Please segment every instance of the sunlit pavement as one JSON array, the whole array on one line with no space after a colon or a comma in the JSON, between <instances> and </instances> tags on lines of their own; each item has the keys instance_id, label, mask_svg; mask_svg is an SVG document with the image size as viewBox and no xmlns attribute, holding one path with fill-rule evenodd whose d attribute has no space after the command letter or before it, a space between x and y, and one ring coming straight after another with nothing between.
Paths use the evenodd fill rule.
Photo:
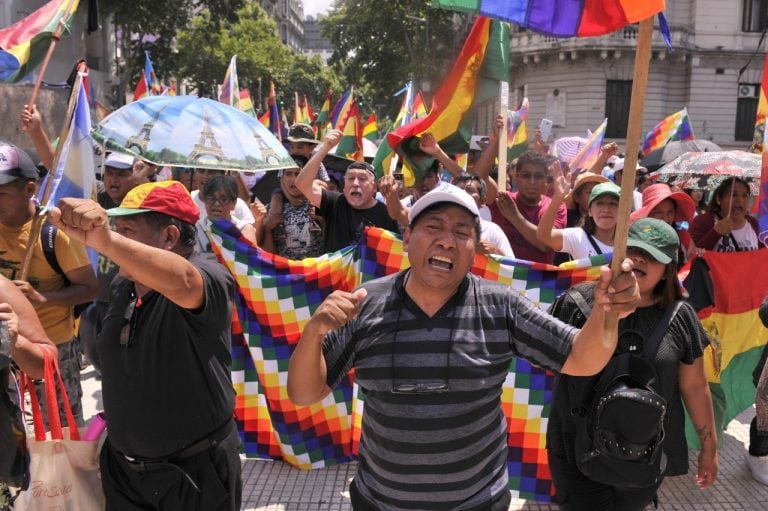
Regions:
<instances>
[{"instance_id":1,"label":"sunlit pavement","mask_svg":"<svg viewBox=\"0 0 768 511\"><path fill-rule=\"evenodd\" d=\"M353 463L330 468L308 471L298 470L282 462L243 459L243 509L250 511L350 511L348 486L356 467ZM724 436L724 441L720 451L720 470L718 479L714 487L703 491L698 489L693 475L667 478L661 488L659 509L671 511L717 511L736 510L755 511L768 509L768 486L763 486L752 479L744 459L749 437L749 423L754 414L754 409L748 409L730 424ZM101 409L101 389L92 367L88 365L82 373L84 417L89 418ZM557 510L556 506L525 501L513 501L509 510L542 511ZM691 469L695 473L697 451L690 451Z\"/></svg>"}]
</instances>

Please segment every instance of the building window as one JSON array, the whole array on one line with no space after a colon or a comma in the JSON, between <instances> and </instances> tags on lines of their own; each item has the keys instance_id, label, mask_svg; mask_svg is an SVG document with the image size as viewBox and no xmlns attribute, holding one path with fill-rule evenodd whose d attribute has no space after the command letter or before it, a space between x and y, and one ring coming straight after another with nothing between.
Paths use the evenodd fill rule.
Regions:
<instances>
[{"instance_id":1,"label":"building window","mask_svg":"<svg viewBox=\"0 0 768 511\"><path fill-rule=\"evenodd\" d=\"M604 137L611 138L626 138L632 87L632 80L607 80L606 85L605 116L609 119Z\"/></svg>"},{"instance_id":2,"label":"building window","mask_svg":"<svg viewBox=\"0 0 768 511\"><path fill-rule=\"evenodd\" d=\"M766 26L768 14L768 0L743 0L743 13L742 30L745 32L761 32Z\"/></svg>"},{"instance_id":3,"label":"building window","mask_svg":"<svg viewBox=\"0 0 768 511\"><path fill-rule=\"evenodd\" d=\"M750 84L740 83L738 88L737 109L736 113L735 136L735 141L752 141L753 139L760 87L760 84Z\"/></svg>"}]
</instances>

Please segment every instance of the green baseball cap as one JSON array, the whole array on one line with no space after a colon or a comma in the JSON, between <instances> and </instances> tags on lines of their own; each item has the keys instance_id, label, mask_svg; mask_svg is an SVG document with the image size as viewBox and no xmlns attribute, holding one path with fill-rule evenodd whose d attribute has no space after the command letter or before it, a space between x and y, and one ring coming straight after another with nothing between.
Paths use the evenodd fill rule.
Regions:
<instances>
[{"instance_id":1,"label":"green baseball cap","mask_svg":"<svg viewBox=\"0 0 768 511\"><path fill-rule=\"evenodd\" d=\"M677 262L677 258L680 242L678 236L673 227L663 221L653 218L643 218L636 221L629 229L628 236L627 247L633 247L643 250L660 263L667 264L673 261Z\"/></svg>"},{"instance_id":2,"label":"green baseball cap","mask_svg":"<svg viewBox=\"0 0 768 511\"><path fill-rule=\"evenodd\" d=\"M621 194L621 188L617 185L611 182L602 182L593 187L590 194L588 205L591 205L594 200L603 195L611 195L620 198Z\"/></svg>"}]
</instances>

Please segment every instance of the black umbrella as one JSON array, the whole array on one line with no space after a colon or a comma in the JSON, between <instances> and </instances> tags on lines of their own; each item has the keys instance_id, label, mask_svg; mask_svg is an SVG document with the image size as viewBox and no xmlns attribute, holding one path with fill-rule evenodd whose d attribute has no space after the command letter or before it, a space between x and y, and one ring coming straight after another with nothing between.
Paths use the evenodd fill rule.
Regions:
<instances>
[{"instance_id":1,"label":"black umbrella","mask_svg":"<svg viewBox=\"0 0 768 511\"><path fill-rule=\"evenodd\" d=\"M674 160L681 155L688 152L710 152L723 150L718 145L708 140L700 139L682 141L674 141L670 142L663 147L650 152L641 159L640 164L651 172L666 164Z\"/></svg>"}]
</instances>

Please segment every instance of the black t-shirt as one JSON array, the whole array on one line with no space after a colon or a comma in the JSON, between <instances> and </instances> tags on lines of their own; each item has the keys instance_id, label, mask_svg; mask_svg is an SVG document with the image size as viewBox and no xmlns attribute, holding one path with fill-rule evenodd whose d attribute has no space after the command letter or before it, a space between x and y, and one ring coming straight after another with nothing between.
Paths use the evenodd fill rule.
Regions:
<instances>
[{"instance_id":1,"label":"black t-shirt","mask_svg":"<svg viewBox=\"0 0 768 511\"><path fill-rule=\"evenodd\" d=\"M679 364L693 364L696 358L702 357L708 340L695 312L689 304L684 303L678 311L658 347L653 363L656 370L661 394L667 402L668 409L665 427L664 451L669 459L665 475L680 475L688 472L688 450L684 430L685 419L678 379ZM573 449L576 433L571 411L584 403L599 376L581 377L559 374L556 379L547 431L547 449L556 455L563 456L571 463L575 463ZM665 308L656 305L637 309L633 314L619 321L619 338L616 353L627 352L629 344L643 341L649 338L665 314ZM552 315L569 324L580 327L587 321L572 299L566 294L557 299L552 308ZM583 283L575 286L590 307L594 300L594 283Z\"/></svg>"},{"instance_id":2,"label":"black t-shirt","mask_svg":"<svg viewBox=\"0 0 768 511\"><path fill-rule=\"evenodd\" d=\"M98 344L102 367L102 386L104 406L111 444L123 454L146 458L160 458L176 452L213 432L233 416L235 393L231 383L230 331L234 293L234 279L225 268L209 255L195 253L188 259L202 274L205 290L205 303L199 310L189 310L178 306L159 293L152 290L135 302L133 282L117 277L112 286L113 294Z\"/></svg>"},{"instance_id":3,"label":"black t-shirt","mask_svg":"<svg viewBox=\"0 0 768 511\"><path fill-rule=\"evenodd\" d=\"M327 230L325 252L332 252L356 243L357 243L366 226L373 226L383 228L396 233L399 232L397 222L389 216L385 205L377 201L375 205L367 209L355 209L351 207L342 193L323 190L319 213L326 221Z\"/></svg>"}]
</instances>

